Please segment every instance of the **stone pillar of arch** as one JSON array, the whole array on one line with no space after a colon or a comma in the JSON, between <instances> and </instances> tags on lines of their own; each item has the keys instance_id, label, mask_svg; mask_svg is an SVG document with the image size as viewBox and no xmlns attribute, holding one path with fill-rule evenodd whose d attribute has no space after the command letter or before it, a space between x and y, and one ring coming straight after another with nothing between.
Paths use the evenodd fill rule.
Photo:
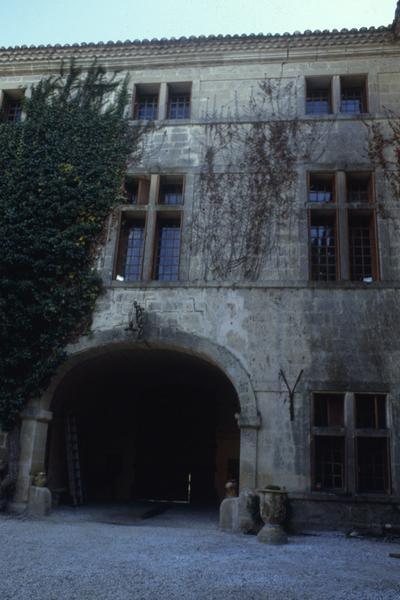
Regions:
<instances>
[{"instance_id":1,"label":"stone pillar of arch","mask_svg":"<svg viewBox=\"0 0 400 600\"><path fill-rule=\"evenodd\" d=\"M113 349L139 347L169 349L195 355L216 366L228 377L236 390L240 407L240 413L237 418L240 429L240 489L255 489L257 482L257 434L261 424L255 396L249 376L240 361L228 350L206 339L190 334L163 329L161 336L159 330L156 335L149 333L144 341L137 341L132 334L123 329L98 332L82 339L76 344L68 348L69 358L60 368L40 400L30 403L21 415L22 419L19 471L15 496L12 508L20 513L27 507L32 479L36 473L45 470L46 449L48 424L52 418L51 403L55 392L68 372L76 366L95 356L104 354Z\"/></svg>"}]
</instances>

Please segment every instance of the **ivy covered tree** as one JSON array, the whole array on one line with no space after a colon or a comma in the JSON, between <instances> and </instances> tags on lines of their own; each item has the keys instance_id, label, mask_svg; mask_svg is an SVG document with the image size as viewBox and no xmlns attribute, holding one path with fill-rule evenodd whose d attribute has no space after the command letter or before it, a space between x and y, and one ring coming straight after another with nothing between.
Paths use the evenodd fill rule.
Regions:
<instances>
[{"instance_id":1,"label":"ivy covered tree","mask_svg":"<svg viewBox=\"0 0 400 600\"><path fill-rule=\"evenodd\" d=\"M121 188L128 154L138 147L138 132L130 134L123 112L126 105L126 84L110 78L100 66L95 64L84 74L72 64L67 74L45 79L35 87L24 105L25 119L18 123L0 123L0 423L4 430L12 428L20 412L29 400L38 397L65 356L66 345L88 330L97 297L101 291L101 282L95 268L96 253L110 210L121 201Z\"/></svg>"}]
</instances>

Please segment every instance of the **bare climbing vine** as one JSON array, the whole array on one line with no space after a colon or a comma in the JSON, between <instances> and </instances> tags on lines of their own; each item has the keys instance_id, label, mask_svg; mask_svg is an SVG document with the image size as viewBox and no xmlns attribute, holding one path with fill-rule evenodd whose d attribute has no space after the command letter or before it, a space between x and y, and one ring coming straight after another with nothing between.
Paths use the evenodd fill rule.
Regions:
<instances>
[{"instance_id":1,"label":"bare climbing vine","mask_svg":"<svg viewBox=\"0 0 400 600\"><path fill-rule=\"evenodd\" d=\"M225 279L229 277L248 280L258 280L265 257L277 243L284 223L288 223L296 217L296 197L298 186L298 166L303 161L318 160L324 151L326 138L333 122L324 123L298 119L297 114L297 95L295 82L291 80L265 78L251 95L246 106L240 106L237 99L233 110L225 107L218 112L216 107L205 115L205 142L194 211L193 234L194 250L201 254L205 279Z\"/></svg>"},{"instance_id":2,"label":"bare climbing vine","mask_svg":"<svg viewBox=\"0 0 400 600\"><path fill-rule=\"evenodd\" d=\"M400 200L400 116L390 111L386 111L386 115L385 126L380 122L365 123L368 129L369 134L368 153L369 158L374 167L382 171L391 191L393 199Z\"/></svg>"}]
</instances>

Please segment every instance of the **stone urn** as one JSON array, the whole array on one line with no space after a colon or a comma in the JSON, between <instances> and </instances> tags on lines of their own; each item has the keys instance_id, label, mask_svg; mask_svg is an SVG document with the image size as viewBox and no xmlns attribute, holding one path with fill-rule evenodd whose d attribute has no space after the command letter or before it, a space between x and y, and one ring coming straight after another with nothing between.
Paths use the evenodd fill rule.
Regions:
<instances>
[{"instance_id":1,"label":"stone urn","mask_svg":"<svg viewBox=\"0 0 400 600\"><path fill-rule=\"evenodd\" d=\"M265 524L257 535L258 541L271 544L284 544L288 542L287 536L282 526L286 517L287 491L277 486L268 486L258 491L260 502L260 514L262 519Z\"/></svg>"}]
</instances>

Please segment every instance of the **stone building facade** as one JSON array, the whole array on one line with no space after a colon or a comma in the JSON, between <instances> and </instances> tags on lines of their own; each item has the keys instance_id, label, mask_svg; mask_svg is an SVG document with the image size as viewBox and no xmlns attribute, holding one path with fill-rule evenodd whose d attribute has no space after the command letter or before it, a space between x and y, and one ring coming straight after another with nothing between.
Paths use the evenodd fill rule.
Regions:
<instances>
[{"instance_id":1,"label":"stone building facade","mask_svg":"<svg viewBox=\"0 0 400 600\"><path fill-rule=\"evenodd\" d=\"M128 162L126 184L127 200L109 225L98 263L107 292L98 300L90 335L69 348L69 357L42 398L30 403L22 415L20 464L14 506L22 511L34 497L33 477L46 470L53 498L62 501L151 499L207 502L223 497L226 479L239 479L240 490L254 490L267 484L285 486L289 492L294 525L338 527L371 523L379 527L400 522L400 327L397 315L400 281L398 198L392 195L385 172L376 168L367 151L370 124L388 125L388 111L400 112L400 9L391 27L272 35L218 36L161 40L0 49L0 99L4 119L20 119L19 99L42 77L59 71L60 63L74 57L83 68L96 59L121 77L128 73L132 100L126 111L133 127L154 120L140 159ZM77 434L80 458L75 464L69 447ZM143 331L138 331L134 302L143 310Z\"/></svg>"}]
</instances>

